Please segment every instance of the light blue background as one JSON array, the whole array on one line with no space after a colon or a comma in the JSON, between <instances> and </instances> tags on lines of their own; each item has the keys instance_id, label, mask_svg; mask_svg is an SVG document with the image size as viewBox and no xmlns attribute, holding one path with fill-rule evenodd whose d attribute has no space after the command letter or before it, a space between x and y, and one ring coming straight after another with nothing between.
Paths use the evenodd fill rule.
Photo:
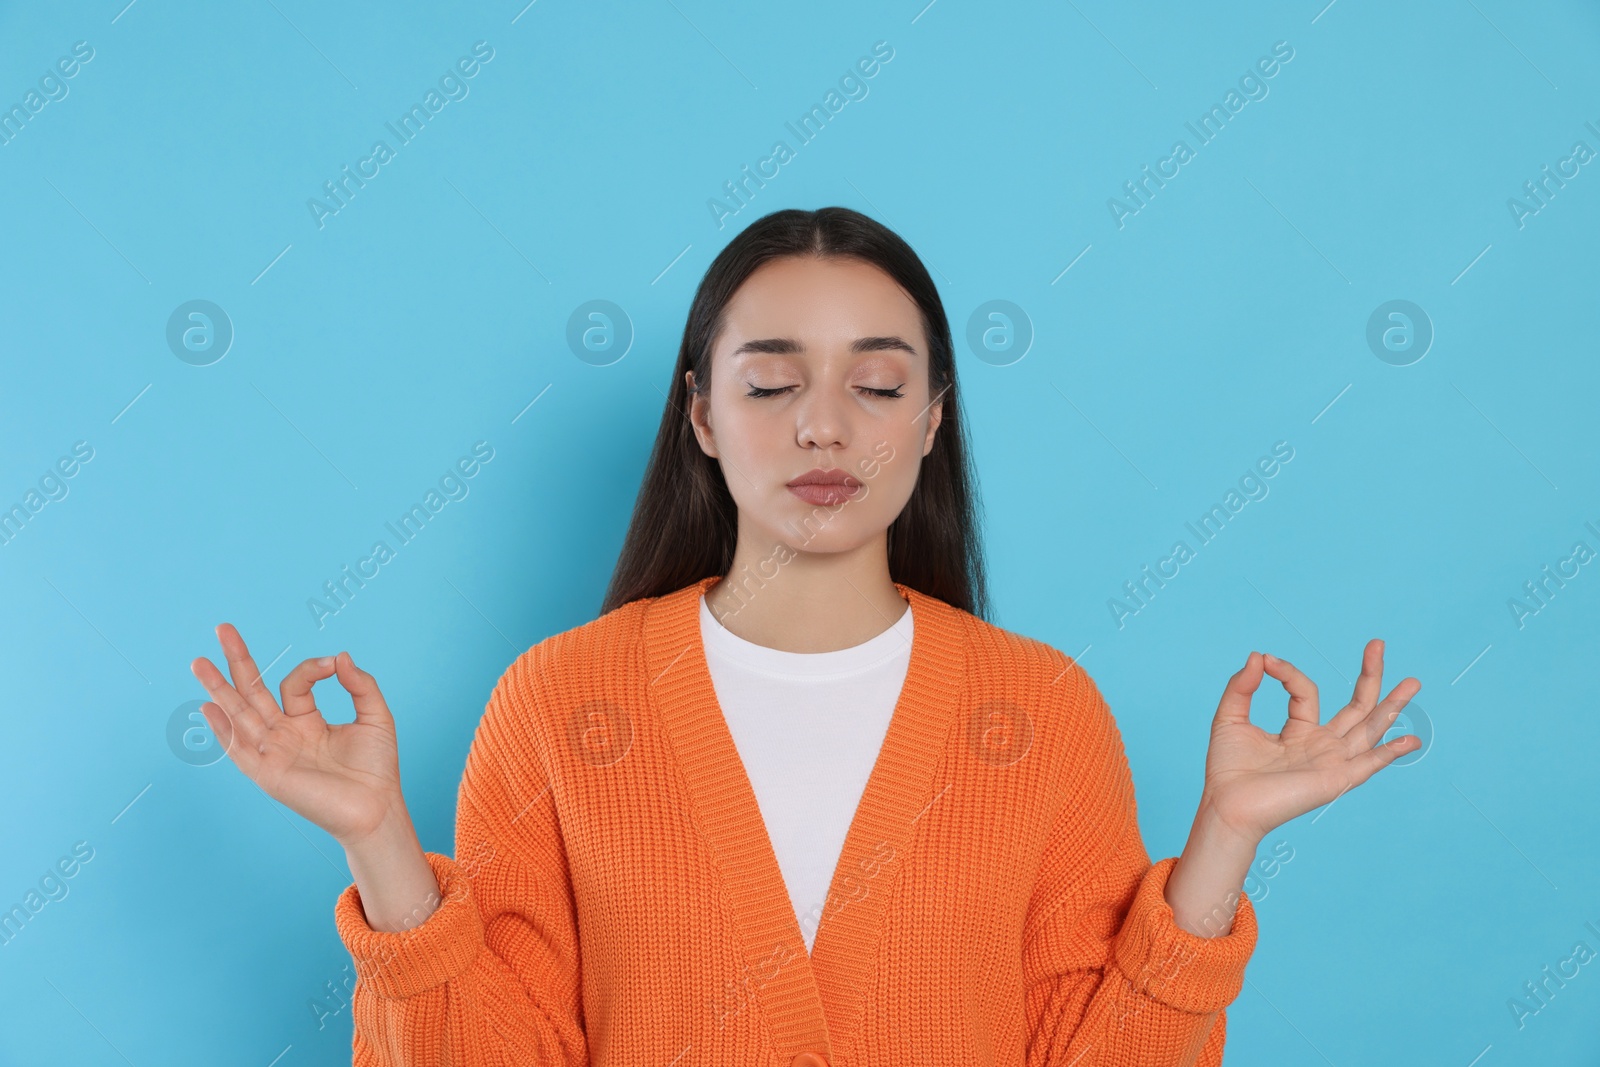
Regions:
<instances>
[{"instance_id":1,"label":"light blue background","mask_svg":"<svg viewBox=\"0 0 1600 1067\"><path fill-rule=\"evenodd\" d=\"M204 695L187 663L219 652L212 627L235 622L276 684L299 659L346 649L379 679L398 718L407 798L426 848L449 852L461 764L493 682L519 651L596 615L655 429L693 286L732 233L767 210L843 203L893 225L927 260L949 310L981 481L998 623L1078 655L1105 691L1125 735L1152 857L1180 852L1198 795L1210 720L1224 682L1254 647L1295 661L1342 707L1367 638L1388 640L1388 687L1415 675L1432 747L1270 836L1294 858L1252 884L1262 936L1227 1027L1229 1065L1600 1064L1600 963L1590 963L1519 1030L1506 1002L1600 927L1595 676L1600 574L1588 565L1520 628L1507 603L1580 540L1600 550L1596 422L1600 165L1588 165L1520 228L1506 203L1581 140L1600 151L1599 15L1592 4L1460 0L1227 5L804 3L778 9L695 0L329 8L299 0L111 3L7 6L0 16L0 103L9 108L80 39L95 55L0 151L4 224L0 503L9 507L81 439L93 457L0 553L6 695L0 906L16 902L79 840L95 855L0 953L0 1060L20 1064L336 1064L350 1061L349 1010L318 1023L310 1003L346 973L331 908L349 876L337 843L263 794L228 762L188 766L167 745L173 710ZM321 631L305 605L481 439L495 458ZM1107 605L1280 440L1294 458L1141 612L1118 628ZM481 39L495 57L320 230L306 204ZM880 39L894 58L722 229L706 203L771 145ZM166 345L167 318L193 298L221 305L237 332L225 359L192 367ZM1391 366L1366 344L1367 317L1394 298L1421 305L1436 334L1420 362ZM595 298L623 307L635 335L624 359L597 367L567 347L568 316ZM1280 40L1295 54L1209 145L1185 130ZM964 341L973 311L997 298L1020 306L1035 335L1024 358L977 353ZM1120 230L1106 204L1181 137L1196 156ZM1285 700L1269 680L1255 721L1277 730ZM318 697L349 717L337 686Z\"/></svg>"}]
</instances>

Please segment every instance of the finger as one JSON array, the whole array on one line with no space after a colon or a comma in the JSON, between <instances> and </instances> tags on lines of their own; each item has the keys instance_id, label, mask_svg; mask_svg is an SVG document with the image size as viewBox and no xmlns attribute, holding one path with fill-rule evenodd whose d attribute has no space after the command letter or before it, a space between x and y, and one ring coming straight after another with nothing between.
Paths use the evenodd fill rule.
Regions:
<instances>
[{"instance_id":1,"label":"finger","mask_svg":"<svg viewBox=\"0 0 1600 1067\"><path fill-rule=\"evenodd\" d=\"M1405 735L1385 744L1370 748L1352 758L1346 765L1352 779L1351 787L1362 784L1379 770L1388 765L1398 758L1416 750L1421 746L1421 739L1414 735Z\"/></svg>"},{"instance_id":2,"label":"finger","mask_svg":"<svg viewBox=\"0 0 1600 1067\"><path fill-rule=\"evenodd\" d=\"M284 714L288 716L297 716L316 712L312 690L315 682L325 679L334 673L334 656L306 659L291 670L279 684Z\"/></svg>"},{"instance_id":3,"label":"finger","mask_svg":"<svg viewBox=\"0 0 1600 1067\"><path fill-rule=\"evenodd\" d=\"M1270 655L1264 655L1264 667L1266 672L1278 680L1289 693L1288 720L1299 720L1311 725L1319 724L1319 702L1317 688L1310 678L1289 662Z\"/></svg>"},{"instance_id":4,"label":"finger","mask_svg":"<svg viewBox=\"0 0 1600 1067\"><path fill-rule=\"evenodd\" d=\"M1369 641L1364 649L1361 670L1354 688L1351 702L1330 719L1327 726L1336 736L1344 737L1356 723L1365 718L1377 702L1381 689L1383 666L1384 643L1376 638Z\"/></svg>"},{"instance_id":5,"label":"finger","mask_svg":"<svg viewBox=\"0 0 1600 1067\"><path fill-rule=\"evenodd\" d=\"M1226 684L1214 721L1225 723L1248 723L1250 719L1250 708L1252 696L1257 690L1263 678L1263 657L1253 650L1247 657L1246 665L1231 676Z\"/></svg>"},{"instance_id":6,"label":"finger","mask_svg":"<svg viewBox=\"0 0 1600 1067\"><path fill-rule=\"evenodd\" d=\"M248 651L245 643L235 627L228 623L224 623L215 628L228 663L234 689L260 711L263 716L276 716L280 710Z\"/></svg>"},{"instance_id":7,"label":"finger","mask_svg":"<svg viewBox=\"0 0 1600 1067\"><path fill-rule=\"evenodd\" d=\"M246 700L231 686L218 668L206 657L197 657L191 664L191 670L205 688L212 700L217 703L236 733L241 734L244 740L253 744L258 742L268 729L268 720L257 706Z\"/></svg>"},{"instance_id":8,"label":"finger","mask_svg":"<svg viewBox=\"0 0 1600 1067\"><path fill-rule=\"evenodd\" d=\"M207 701L199 707L207 725L223 751L247 777L253 777L254 760L261 755L253 744L242 739L242 732L234 728L234 721L222 706L213 701Z\"/></svg>"},{"instance_id":9,"label":"finger","mask_svg":"<svg viewBox=\"0 0 1600 1067\"><path fill-rule=\"evenodd\" d=\"M1363 749L1373 747L1393 725L1399 714L1421 688L1421 682L1411 676L1402 680L1375 709L1352 727L1348 736L1357 741Z\"/></svg>"},{"instance_id":10,"label":"finger","mask_svg":"<svg viewBox=\"0 0 1600 1067\"><path fill-rule=\"evenodd\" d=\"M1378 700L1381 690L1385 645L1381 639L1374 638L1369 641L1363 650L1362 669L1353 690L1353 700L1364 707L1372 707Z\"/></svg>"},{"instance_id":11,"label":"finger","mask_svg":"<svg viewBox=\"0 0 1600 1067\"><path fill-rule=\"evenodd\" d=\"M207 702L202 704L200 709L209 727L226 754L249 778L255 779L260 757L258 742L253 743L243 738L244 729L235 728L236 719L230 716L222 706L215 702ZM255 718L257 713L252 709L242 711L240 718L246 720ZM261 729L258 722L256 728Z\"/></svg>"},{"instance_id":12,"label":"finger","mask_svg":"<svg viewBox=\"0 0 1600 1067\"><path fill-rule=\"evenodd\" d=\"M338 680L351 695L357 722L375 725L390 725L393 721L391 714L373 676L356 666L348 651L342 651L335 659Z\"/></svg>"}]
</instances>

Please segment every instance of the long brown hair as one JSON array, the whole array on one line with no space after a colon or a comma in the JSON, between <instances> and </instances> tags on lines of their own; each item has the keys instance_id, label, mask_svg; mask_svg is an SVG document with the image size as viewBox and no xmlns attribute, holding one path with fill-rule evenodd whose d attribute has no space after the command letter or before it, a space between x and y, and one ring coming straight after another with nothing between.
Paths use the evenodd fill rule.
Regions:
<instances>
[{"instance_id":1,"label":"long brown hair","mask_svg":"<svg viewBox=\"0 0 1600 1067\"><path fill-rule=\"evenodd\" d=\"M942 418L907 505L887 529L889 578L985 619L988 614L986 582L978 524L974 477L965 443L950 328L937 290L922 261L905 241L884 225L852 209L835 206L809 211L787 208L756 219L724 247L707 269L690 306L668 398L622 548L602 605L602 615L634 599L664 595L712 575L725 576L733 560L737 536L737 509L717 461L701 450L688 417L691 397L684 373L693 370L697 393L710 388L713 344L722 329L724 308L739 287L760 265L785 256L854 257L875 265L892 277L918 305L929 348L930 398L943 400Z\"/></svg>"}]
</instances>

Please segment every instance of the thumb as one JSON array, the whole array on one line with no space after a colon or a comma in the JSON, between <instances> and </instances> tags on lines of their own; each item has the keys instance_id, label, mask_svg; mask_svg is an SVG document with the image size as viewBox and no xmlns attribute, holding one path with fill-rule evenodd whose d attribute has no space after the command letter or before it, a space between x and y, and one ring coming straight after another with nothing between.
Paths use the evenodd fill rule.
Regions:
<instances>
[{"instance_id":1,"label":"thumb","mask_svg":"<svg viewBox=\"0 0 1600 1067\"><path fill-rule=\"evenodd\" d=\"M1247 658L1246 665L1230 677L1225 687L1214 721L1222 723L1249 723L1251 700L1263 680L1264 670L1264 657L1253 650Z\"/></svg>"},{"instance_id":2,"label":"thumb","mask_svg":"<svg viewBox=\"0 0 1600 1067\"><path fill-rule=\"evenodd\" d=\"M335 667L338 681L350 693L356 716L356 722L372 725L393 725L392 716L373 676L355 665L348 651L341 651L335 659Z\"/></svg>"}]
</instances>

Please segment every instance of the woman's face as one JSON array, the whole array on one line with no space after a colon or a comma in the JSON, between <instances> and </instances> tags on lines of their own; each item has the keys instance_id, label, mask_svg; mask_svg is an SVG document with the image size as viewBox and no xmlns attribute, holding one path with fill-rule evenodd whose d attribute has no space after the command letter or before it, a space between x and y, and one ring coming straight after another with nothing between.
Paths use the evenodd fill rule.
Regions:
<instances>
[{"instance_id":1,"label":"woman's face","mask_svg":"<svg viewBox=\"0 0 1600 1067\"><path fill-rule=\"evenodd\" d=\"M890 277L874 265L858 259L799 256L769 261L744 281L725 309L725 326L713 345L710 396L694 396L690 413L701 448L718 461L739 513L739 537L811 552L847 552L880 538L904 507L914 487L922 458L931 448L943 408L930 393L928 351L918 306ZM822 487L796 492L789 484L818 468L849 477L857 488Z\"/></svg>"}]
</instances>

